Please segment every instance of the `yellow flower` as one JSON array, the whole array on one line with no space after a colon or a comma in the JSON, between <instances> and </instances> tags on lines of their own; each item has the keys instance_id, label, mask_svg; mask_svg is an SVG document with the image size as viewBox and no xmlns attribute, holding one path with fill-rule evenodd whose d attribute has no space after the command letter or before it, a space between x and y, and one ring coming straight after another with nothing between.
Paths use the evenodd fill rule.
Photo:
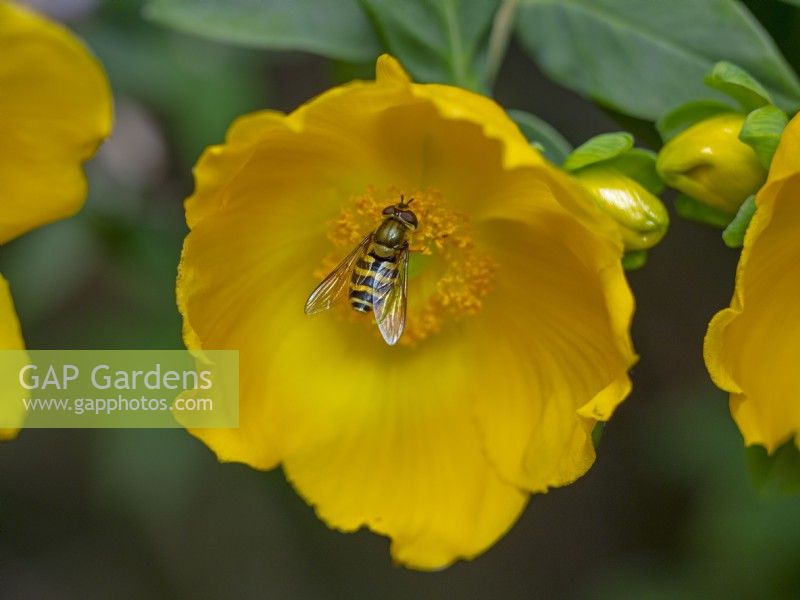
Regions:
<instances>
[{"instance_id":1,"label":"yellow flower","mask_svg":"<svg viewBox=\"0 0 800 600\"><path fill-rule=\"evenodd\" d=\"M93 155L100 142L110 131L112 110L108 83L100 65L80 41L64 28L14 4L0 0L0 139L0 180L3 208L0 218L0 244L34 228L74 214L79 210L86 196L86 180L79 165Z\"/></svg>"},{"instance_id":2,"label":"yellow flower","mask_svg":"<svg viewBox=\"0 0 800 600\"><path fill-rule=\"evenodd\" d=\"M578 170L573 175L591 195L600 208L617 223L626 250L641 250L651 248L660 242L666 233L669 223L668 213L659 199L638 182L612 167L597 165Z\"/></svg>"},{"instance_id":3,"label":"yellow flower","mask_svg":"<svg viewBox=\"0 0 800 600\"><path fill-rule=\"evenodd\" d=\"M732 112L718 115L693 125L673 138L661 149L657 161L657 170L666 184L692 198L734 216L740 205L762 185L767 174L753 149L738 138L746 116Z\"/></svg>"},{"instance_id":4,"label":"yellow flower","mask_svg":"<svg viewBox=\"0 0 800 600\"><path fill-rule=\"evenodd\" d=\"M737 271L735 290L730 307L719 312L710 323L705 342L705 361L714 382L730 394L730 410L748 445L760 444L770 452L792 438L800 448L800 316L800 165L800 117L795 117L785 130L771 166L767 182L756 196L756 212L748 229Z\"/></svg>"},{"instance_id":5,"label":"yellow flower","mask_svg":"<svg viewBox=\"0 0 800 600\"><path fill-rule=\"evenodd\" d=\"M101 141L111 131L112 103L108 83L101 67L80 41L64 28L14 4L0 0L0 196L2 203L0 214L0 245L34 228L71 215L80 209L87 192L81 163L92 155ZM24 347L19 325L6 281L0 277L0 349L19 349ZM16 430L0 429L0 438L12 437Z\"/></svg>"},{"instance_id":6,"label":"yellow flower","mask_svg":"<svg viewBox=\"0 0 800 600\"><path fill-rule=\"evenodd\" d=\"M422 569L442 568L460 557L474 557L495 542L517 519L531 493L570 483L582 475L595 459L590 433L597 421L605 421L631 389L627 371L635 360L628 333L633 302L620 266L621 246L613 226L571 181L535 152L499 106L484 97L450 86L413 84L394 58L380 57L375 82L354 82L326 92L289 115L266 111L246 116L233 123L224 144L207 149L195 168L196 189L185 205L190 232L184 244L177 289L187 347L240 350L241 401L239 429L192 431L223 459L270 470L281 462L289 480L328 525L347 532L364 526L392 538L392 556L400 563ZM312 316L302 314L306 298L325 273L379 223L381 209L401 196L412 197L420 225L412 237L407 328L397 347L384 344L372 319L347 308Z\"/></svg>"}]
</instances>

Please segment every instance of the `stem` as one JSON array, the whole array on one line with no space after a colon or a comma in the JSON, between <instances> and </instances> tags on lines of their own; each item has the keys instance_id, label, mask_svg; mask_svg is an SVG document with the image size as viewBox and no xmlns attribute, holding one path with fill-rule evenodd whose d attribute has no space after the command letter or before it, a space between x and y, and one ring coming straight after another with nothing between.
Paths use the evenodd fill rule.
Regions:
<instances>
[{"instance_id":1,"label":"stem","mask_svg":"<svg viewBox=\"0 0 800 600\"><path fill-rule=\"evenodd\" d=\"M495 15L489 38L487 78L487 87L491 89L493 87L503 61L510 39L512 32L519 0L503 0Z\"/></svg>"}]
</instances>

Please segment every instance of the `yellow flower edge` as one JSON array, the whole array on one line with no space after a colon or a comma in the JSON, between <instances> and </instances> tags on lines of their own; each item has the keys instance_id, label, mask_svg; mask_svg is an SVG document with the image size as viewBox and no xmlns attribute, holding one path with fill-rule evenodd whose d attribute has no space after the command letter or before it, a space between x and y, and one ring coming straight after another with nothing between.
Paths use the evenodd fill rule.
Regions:
<instances>
[{"instance_id":1,"label":"yellow flower edge","mask_svg":"<svg viewBox=\"0 0 800 600\"><path fill-rule=\"evenodd\" d=\"M797 366L800 349L800 304L796 301L800 294L800 164L797 159L800 148L800 118L795 117L786 128L772 163L767 181L756 196L756 212L749 226L737 269L735 289L730 306L716 314L708 327L704 351L706 365L716 385L730 393L730 409L747 445L762 445L771 453L791 438L800 448L800 372Z\"/></svg>"},{"instance_id":2,"label":"yellow flower edge","mask_svg":"<svg viewBox=\"0 0 800 600\"><path fill-rule=\"evenodd\" d=\"M13 3L0 0L0 91L0 190L3 200L3 210L0 216L0 244L37 227L72 215L80 209L86 196L86 182L80 164L92 156L100 143L110 132L112 120L112 102L110 88L101 66L84 45L65 28Z\"/></svg>"},{"instance_id":3,"label":"yellow flower edge","mask_svg":"<svg viewBox=\"0 0 800 600\"><path fill-rule=\"evenodd\" d=\"M240 350L240 429L191 431L223 459L269 470L281 463L289 480L328 525L347 532L366 526L392 539L391 553L398 563L420 569L437 569L481 553L505 533L521 513L529 495L579 478L595 460L590 432L597 421L607 420L631 389L627 371L636 359L628 334L634 304L619 262L623 249L615 226L570 179L540 157L498 106L489 99L449 86L413 84L394 58L379 58L376 82L354 82L325 92L289 115L266 111L243 117L233 124L223 145L207 149L195 168L196 189L185 205L190 232L183 246L177 289L187 347ZM331 241L351 199L389 200L400 191L419 196L416 206L425 211L426 198L440 198L452 208L436 214L469 220L468 251L485 257L497 268L476 313L444 319L413 344L391 348L377 338L373 324L348 321L347 312L306 317L301 310L325 257L336 251ZM424 274L410 280L408 338L423 328L424 297L437 293Z\"/></svg>"},{"instance_id":4,"label":"yellow flower edge","mask_svg":"<svg viewBox=\"0 0 800 600\"><path fill-rule=\"evenodd\" d=\"M0 348L7 350L19 350L25 348L18 319L14 307L7 281L0 275ZM0 427L0 440L6 440L14 438L18 431L17 429ZM14 415L3 415L3 423L13 423L18 419L21 424L24 414ZM10 402L0 402L0 408L13 410L17 405Z\"/></svg>"}]
</instances>

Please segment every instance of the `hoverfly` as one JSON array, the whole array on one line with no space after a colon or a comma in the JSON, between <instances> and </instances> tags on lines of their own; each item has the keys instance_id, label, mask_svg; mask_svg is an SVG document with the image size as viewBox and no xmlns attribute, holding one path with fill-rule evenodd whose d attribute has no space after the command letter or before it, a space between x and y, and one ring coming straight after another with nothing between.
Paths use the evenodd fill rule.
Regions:
<instances>
[{"instance_id":1,"label":"hoverfly","mask_svg":"<svg viewBox=\"0 0 800 600\"><path fill-rule=\"evenodd\" d=\"M417 217L409 208L413 198L406 203L401 194L400 203L383 208L382 214L385 218L375 231L367 235L356 247L318 286L310 295L305 305L305 314L312 314L327 310L347 294L353 310L365 313L372 310L379 329L387 344L394 345L402 335L405 325L409 245L405 238L407 233L415 231L418 225Z\"/></svg>"}]
</instances>

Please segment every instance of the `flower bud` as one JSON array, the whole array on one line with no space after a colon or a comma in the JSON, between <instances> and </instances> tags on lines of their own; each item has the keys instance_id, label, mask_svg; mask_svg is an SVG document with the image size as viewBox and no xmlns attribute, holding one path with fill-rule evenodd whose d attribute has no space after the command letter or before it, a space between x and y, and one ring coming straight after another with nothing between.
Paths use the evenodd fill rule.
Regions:
<instances>
[{"instance_id":1,"label":"flower bud","mask_svg":"<svg viewBox=\"0 0 800 600\"><path fill-rule=\"evenodd\" d=\"M573 175L590 194L598 206L616 222L621 232L625 250L643 250L655 246L665 235L669 222L668 213L659 199L636 181L614 168L600 164L576 171Z\"/></svg>"},{"instance_id":2,"label":"flower bud","mask_svg":"<svg viewBox=\"0 0 800 600\"><path fill-rule=\"evenodd\" d=\"M739 140L739 134L745 119L744 115L737 113L724 113L698 123L681 132L664 146L658 156L656 167L661 178L671 187L698 201L734 216L743 201L758 190L764 182L767 172L751 147Z\"/></svg>"}]
</instances>

